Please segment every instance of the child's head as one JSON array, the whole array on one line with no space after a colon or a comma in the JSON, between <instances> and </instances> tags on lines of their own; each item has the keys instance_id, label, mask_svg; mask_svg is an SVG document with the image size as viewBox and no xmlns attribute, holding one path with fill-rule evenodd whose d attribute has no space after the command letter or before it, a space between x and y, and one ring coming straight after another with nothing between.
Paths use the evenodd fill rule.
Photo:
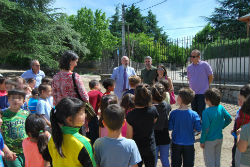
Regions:
<instances>
[{"instance_id":1,"label":"child's head","mask_svg":"<svg viewBox=\"0 0 250 167\"><path fill-rule=\"evenodd\" d=\"M9 91L15 89L17 87L17 83L15 82L11 79L6 79L5 84L7 91Z\"/></svg>"},{"instance_id":2,"label":"child's head","mask_svg":"<svg viewBox=\"0 0 250 167\"><path fill-rule=\"evenodd\" d=\"M52 81L52 79L47 77L44 77L41 82L41 84L46 84L51 85Z\"/></svg>"},{"instance_id":3,"label":"child's head","mask_svg":"<svg viewBox=\"0 0 250 167\"><path fill-rule=\"evenodd\" d=\"M110 105L109 105L103 113L103 121L105 125L105 127L106 127L111 130L114 131L121 129L122 126L125 118L125 113L123 109L117 104L112 104Z\"/></svg>"},{"instance_id":4,"label":"child's head","mask_svg":"<svg viewBox=\"0 0 250 167\"><path fill-rule=\"evenodd\" d=\"M164 86L165 90L165 92L168 92L170 88L170 84L169 84L168 80L163 79L165 80L160 80L159 83L160 83Z\"/></svg>"},{"instance_id":5,"label":"child's head","mask_svg":"<svg viewBox=\"0 0 250 167\"><path fill-rule=\"evenodd\" d=\"M95 80L91 80L89 83L89 87L91 90L95 89L100 91L101 90L99 81Z\"/></svg>"},{"instance_id":6,"label":"child's head","mask_svg":"<svg viewBox=\"0 0 250 167\"><path fill-rule=\"evenodd\" d=\"M27 79L27 84L33 89L34 89L36 84L36 80L34 78L31 78Z\"/></svg>"},{"instance_id":7,"label":"child's head","mask_svg":"<svg viewBox=\"0 0 250 167\"><path fill-rule=\"evenodd\" d=\"M153 101L160 103L161 102L166 98L166 94L164 86L160 83L156 83L152 88L152 95Z\"/></svg>"},{"instance_id":8,"label":"child's head","mask_svg":"<svg viewBox=\"0 0 250 167\"><path fill-rule=\"evenodd\" d=\"M190 104L193 100L195 96L195 92L190 88L186 87L187 88L182 88L179 90L179 94L177 99L177 103L180 105L185 104L183 105L187 105Z\"/></svg>"},{"instance_id":9,"label":"child's head","mask_svg":"<svg viewBox=\"0 0 250 167\"><path fill-rule=\"evenodd\" d=\"M49 98L47 97L51 96L51 86L50 85L42 84L40 86L39 84L38 90L41 98Z\"/></svg>"},{"instance_id":10,"label":"child's head","mask_svg":"<svg viewBox=\"0 0 250 167\"><path fill-rule=\"evenodd\" d=\"M242 106L246 99L250 94L250 84L247 84L243 86L240 90L240 92L238 96L238 105L241 106Z\"/></svg>"},{"instance_id":11,"label":"child's head","mask_svg":"<svg viewBox=\"0 0 250 167\"><path fill-rule=\"evenodd\" d=\"M33 98L37 99L39 97L39 93L38 88L34 88L31 93Z\"/></svg>"},{"instance_id":12,"label":"child's head","mask_svg":"<svg viewBox=\"0 0 250 167\"><path fill-rule=\"evenodd\" d=\"M38 149L41 154L46 149L48 142L48 138L45 132L46 124L45 120L44 119L41 115L37 114L30 114L27 118L25 122L25 130L27 135L32 138L37 140Z\"/></svg>"},{"instance_id":13,"label":"child's head","mask_svg":"<svg viewBox=\"0 0 250 167\"><path fill-rule=\"evenodd\" d=\"M134 88L141 83L141 78L139 76L135 75L131 76L129 78L129 83L130 87Z\"/></svg>"},{"instance_id":14,"label":"child's head","mask_svg":"<svg viewBox=\"0 0 250 167\"><path fill-rule=\"evenodd\" d=\"M14 112L18 112L21 107L24 103L26 94L23 90L14 89L9 91L8 92L8 101L10 106L10 110Z\"/></svg>"},{"instance_id":15,"label":"child's head","mask_svg":"<svg viewBox=\"0 0 250 167\"><path fill-rule=\"evenodd\" d=\"M17 84L17 88L19 89L23 89L23 87L26 83L25 79L21 78L23 77L18 76L14 78L13 77L13 81Z\"/></svg>"},{"instance_id":16,"label":"child's head","mask_svg":"<svg viewBox=\"0 0 250 167\"><path fill-rule=\"evenodd\" d=\"M205 101L207 105L208 103L208 106L218 106L220 103L221 98L221 94L219 90L215 88L211 88L207 90L204 95L205 97Z\"/></svg>"},{"instance_id":17,"label":"child's head","mask_svg":"<svg viewBox=\"0 0 250 167\"><path fill-rule=\"evenodd\" d=\"M32 88L27 84L26 83L23 87L24 92L25 90L26 95L30 95L32 91Z\"/></svg>"},{"instance_id":18,"label":"child's head","mask_svg":"<svg viewBox=\"0 0 250 167\"><path fill-rule=\"evenodd\" d=\"M2 76L0 76L0 90L6 90L6 87L5 82L6 78Z\"/></svg>"},{"instance_id":19,"label":"child's head","mask_svg":"<svg viewBox=\"0 0 250 167\"><path fill-rule=\"evenodd\" d=\"M250 96L247 96L247 97L242 106L241 109L242 112L247 114L250 115Z\"/></svg>"},{"instance_id":20,"label":"child's head","mask_svg":"<svg viewBox=\"0 0 250 167\"><path fill-rule=\"evenodd\" d=\"M68 97L61 99L61 101L54 107L56 108L51 110L51 117L50 117L52 129L52 134L53 140L57 149L57 150L61 157L64 157L64 155L61 148L63 139L63 134L60 126L78 127L76 128L80 127L84 124L85 118L85 109L86 103L76 98Z\"/></svg>"},{"instance_id":21,"label":"child's head","mask_svg":"<svg viewBox=\"0 0 250 167\"><path fill-rule=\"evenodd\" d=\"M115 81L113 79L109 78L107 79L105 79L102 84L105 89L109 91L114 91L115 83Z\"/></svg>"},{"instance_id":22,"label":"child's head","mask_svg":"<svg viewBox=\"0 0 250 167\"><path fill-rule=\"evenodd\" d=\"M140 84L142 85L138 85L135 90L135 106L144 107L150 106L152 103L152 95L150 89L149 91L149 86L146 84Z\"/></svg>"},{"instance_id":23,"label":"child's head","mask_svg":"<svg viewBox=\"0 0 250 167\"><path fill-rule=\"evenodd\" d=\"M122 107L126 110L125 111L135 108L135 104L134 99L135 101L135 96L133 94L129 93L125 94L122 98L121 105L120 103L121 107Z\"/></svg>"}]
</instances>

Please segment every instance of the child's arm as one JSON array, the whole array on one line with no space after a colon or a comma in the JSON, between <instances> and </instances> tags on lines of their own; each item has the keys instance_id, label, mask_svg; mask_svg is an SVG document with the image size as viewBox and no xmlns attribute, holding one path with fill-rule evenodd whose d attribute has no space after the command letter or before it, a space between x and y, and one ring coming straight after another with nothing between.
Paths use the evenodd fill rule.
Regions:
<instances>
[{"instance_id":1,"label":"child's arm","mask_svg":"<svg viewBox=\"0 0 250 167\"><path fill-rule=\"evenodd\" d=\"M209 118L208 120L207 110L204 110L202 113L202 131L200 140L200 144L201 148L204 148L204 145L203 145L205 142L208 131L209 131L210 123Z\"/></svg>"},{"instance_id":2,"label":"child's arm","mask_svg":"<svg viewBox=\"0 0 250 167\"><path fill-rule=\"evenodd\" d=\"M47 125L50 127L51 127L51 125L50 121L47 120L44 114L42 114L43 119L45 120Z\"/></svg>"},{"instance_id":3,"label":"child's arm","mask_svg":"<svg viewBox=\"0 0 250 167\"><path fill-rule=\"evenodd\" d=\"M17 158L16 153L11 151L11 149L10 151L8 147L5 143L4 146L3 150L5 155L5 156L8 161L13 161Z\"/></svg>"},{"instance_id":4,"label":"child's arm","mask_svg":"<svg viewBox=\"0 0 250 167\"><path fill-rule=\"evenodd\" d=\"M240 152L245 152L247 150L248 144L249 132L249 128L247 128L244 126L243 126L240 132L240 135L236 137L238 138L237 144L237 148L238 148Z\"/></svg>"},{"instance_id":5,"label":"child's arm","mask_svg":"<svg viewBox=\"0 0 250 167\"><path fill-rule=\"evenodd\" d=\"M131 139L133 138L133 128L127 121L127 129L126 138Z\"/></svg>"},{"instance_id":6,"label":"child's arm","mask_svg":"<svg viewBox=\"0 0 250 167\"><path fill-rule=\"evenodd\" d=\"M227 111L223 106L224 117L225 121L224 124L223 129L229 125L231 123L232 119L231 115L227 112Z\"/></svg>"}]
</instances>

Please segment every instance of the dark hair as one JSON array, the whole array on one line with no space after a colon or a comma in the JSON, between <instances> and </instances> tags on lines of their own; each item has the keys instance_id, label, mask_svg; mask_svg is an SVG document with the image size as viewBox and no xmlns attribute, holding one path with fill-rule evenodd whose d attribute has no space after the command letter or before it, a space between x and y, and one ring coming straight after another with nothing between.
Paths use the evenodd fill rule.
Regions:
<instances>
[{"instance_id":1,"label":"dark hair","mask_svg":"<svg viewBox=\"0 0 250 167\"><path fill-rule=\"evenodd\" d=\"M1 76L0 77L0 84L3 84L6 79L5 77Z\"/></svg>"},{"instance_id":2,"label":"dark hair","mask_svg":"<svg viewBox=\"0 0 250 167\"><path fill-rule=\"evenodd\" d=\"M129 78L129 84L132 88L133 87L141 83L141 78L139 76L135 75L131 76Z\"/></svg>"},{"instance_id":3,"label":"dark hair","mask_svg":"<svg viewBox=\"0 0 250 167\"><path fill-rule=\"evenodd\" d=\"M247 114L250 115L250 97L249 95L246 99L246 100L243 104L241 108L242 112Z\"/></svg>"},{"instance_id":4,"label":"dark hair","mask_svg":"<svg viewBox=\"0 0 250 167\"><path fill-rule=\"evenodd\" d=\"M41 82L41 84L46 84L51 85L52 81L52 78L46 77L44 77Z\"/></svg>"},{"instance_id":5,"label":"dark hair","mask_svg":"<svg viewBox=\"0 0 250 167\"><path fill-rule=\"evenodd\" d=\"M19 76L17 76L12 79L14 82L18 82L18 80L20 80L22 84L26 84L26 80L23 78ZM18 85L17 84L17 86L18 86Z\"/></svg>"},{"instance_id":6,"label":"dark hair","mask_svg":"<svg viewBox=\"0 0 250 167\"><path fill-rule=\"evenodd\" d=\"M158 68L156 69L161 68L165 71L164 72L163 76L167 76L167 71L164 65L162 64L160 64L156 67ZM157 75L158 77L158 72Z\"/></svg>"},{"instance_id":7,"label":"dark hair","mask_svg":"<svg viewBox=\"0 0 250 167\"><path fill-rule=\"evenodd\" d=\"M70 50L68 50L63 53L59 62L59 67L60 69L69 70L70 68L70 63L71 61L75 61L75 60L79 59L78 55L74 52Z\"/></svg>"},{"instance_id":8,"label":"dark hair","mask_svg":"<svg viewBox=\"0 0 250 167\"><path fill-rule=\"evenodd\" d=\"M50 85L44 84L40 84L42 85L39 85L38 89L40 96L42 93L42 91L45 91L49 89Z\"/></svg>"},{"instance_id":9,"label":"dark hair","mask_svg":"<svg viewBox=\"0 0 250 167\"><path fill-rule=\"evenodd\" d=\"M123 109L117 104L111 104L104 110L103 115L103 119L108 128L114 131L115 130L119 130L121 128L125 118L125 113Z\"/></svg>"},{"instance_id":10,"label":"dark hair","mask_svg":"<svg viewBox=\"0 0 250 167\"><path fill-rule=\"evenodd\" d=\"M17 87L17 83L14 81L12 80L14 79L6 79L5 84L6 86L8 84L14 86L16 88Z\"/></svg>"},{"instance_id":11,"label":"dark hair","mask_svg":"<svg viewBox=\"0 0 250 167\"><path fill-rule=\"evenodd\" d=\"M89 88L92 89L100 83L96 80L91 80L89 83Z\"/></svg>"},{"instance_id":12,"label":"dark hair","mask_svg":"<svg viewBox=\"0 0 250 167\"><path fill-rule=\"evenodd\" d=\"M102 95L101 102L100 106L101 114L99 121L99 125L100 127L104 127L102 122L103 118L103 114L102 114L104 111L108 106L108 105L113 104L118 104L118 99L116 95L104 95L103 97Z\"/></svg>"},{"instance_id":13,"label":"dark hair","mask_svg":"<svg viewBox=\"0 0 250 167\"><path fill-rule=\"evenodd\" d=\"M66 122L66 118L71 117L75 118L76 114L85 108L86 103L76 98L70 97L65 97L67 98L63 98L55 107L55 110L54 107L51 111L51 114L50 118L52 129L52 134L53 140L55 144L57 150L61 157L65 157L62 151L62 148L61 148L63 140L63 134L61 129L59 125L60 124L64 126L67 125Z\"/></svg>"},{"instance_id":14,"label":"dark hair","mask_svg":"<svg viewBox=\"0 0 250 167\"><path fill-rule=\"evenodd\" d=\"M165 89L165 92L168 92L170 88L170 84L169 84L168 80L167 80L163 79L165 80L160 80L159 83L163 85Z\"/></svg>"},{"instance_id":15,"label":"dark hair","mask_svg":"<svg viewBox=\"0 0 250 167\"><path fill-rule=\"evenodd\" d=\"M109 86L113 86L115 82L113 79L109 78L108 78L104 80L102 84L105 89L108 89Z\"/></svg>"},{"instance_id":16,"label":"dark hair","mask_svg":"<svg viewBox=\"0 0 250 167\"><path fill-rule=\"evenodd\" d=\"M149 89L149 85L145 84L140 84L142 85L138 85L135 90L135 106L146 107L151 105L152 101L152 95L150 90Z\"/></svg>"},{"instance_id":17,"label":"dark hair","mask_svg":"<svg viewBox=\"0 0 250 167\"><path fill-rule=\"evenodd\" d=\"M211 88L207 90L204 95L206 100L210 101L212 105L217 106L220 104L221 96L221 94L219 90L215 88Z\"/></svg>"},{"instance_id":18,"label":"dark hair","mask_svg":"<svg viewBox=\"0 0 250 167\"><path fill-rule=\"evenodd\" d=\"M39 95L39 93L38 88L34 88L31 93L33 95L31 96Z\"/></svg>"},{"instance_id":19,"label":"dark hair","mask_svg":"<svg viewBox=\"0 0 250 167\"><path fill-rule=\"evenodd\" d=\"M135 108L135 104L134 99L135 101L135 96L133 94L129 93L128 93L126 94L122 97L122 99L120 105L120 106L124 108L126 112L128 109L132 109Z\"/></svg>"},{"instance_id":20,"label":"dark hair","mask_svg":"<svg viewBox=\"0 0 250 167\"><path fill-rule=\"evenodd\" d=\"M160 83L156 83L152 88L152 99L158 102L162 102L166 97L166 94L164 86Z\"/></svg>"},{"instance_id":21,"label":"dark hair","mask_svg":"<svg viewBox=\"0 0 250 167\"><path fill-rule=\"evenodd\" d=\"M191 88L187 87L185 88L181 88L179 91L179 96L181 99L183 104L184 103L186 105L190 104L193 100L195 96L195 93Z\"/></svg>"},{"instance_id":22,"label":"dark hair","mask_svg":"<svg viewBox=\"0 0 250 167\"><path fill-rule=\"evenodd\" d=\"M28 84L33 82L36 81L34 78L28 78L27 81Z\"/></svg>"},{"instance_id":23,"label":"dark hair","mask_svg":"<svg viewBox=\"0 0 250 167\"><path fill-rule=\"evenodd\" d=\"M37 114L30 114L27 118L25 122L25 128L26 134L31 135L31 137L37 139L37 143L38 149L40 153L41 155L47 147L48 143L48 136L44 133L46 130L46 123L44 119L41 115Z\"/></svg>"},{"instance_id":24,"label":"dark hair","mask_svg":"<svg viewBox=\"0 0 250 167\"><path fill-rule=\"evenodd\" d=\"M8 96L9 97L13 95L21 95L25 100L26 93L21 89L12 89L14 90L9 90L8 93L7 97Z\"/></svg>"},{"instance_id":25,"label":"dark hair","mask_svg":"<svg viewBox=\"0 0 250 167\"><path fill-rule=\"evenodd\" d=\"M246 99L250 94L250 84L247 84L243 86L240 90L240 95L244 96Z\"/></svg>"}]
</instances>

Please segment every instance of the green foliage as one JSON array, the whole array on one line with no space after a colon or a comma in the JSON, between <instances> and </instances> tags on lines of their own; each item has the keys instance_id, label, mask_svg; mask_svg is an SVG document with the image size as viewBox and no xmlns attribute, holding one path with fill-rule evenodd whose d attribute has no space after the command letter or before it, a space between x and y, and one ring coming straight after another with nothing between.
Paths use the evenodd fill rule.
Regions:
<instances>
[{"instance_id":1,"label":"green foliage","mask_svg":"<svg viewBox=\"0 0 250 167\"><path fill-rule=\"evenodd\" d=\"M85 42L87 44L87 48L90 50L90 54L87 55L86 59L90 60L94 60L100 58L102 54L102 50L105 49L116 48L117 46L117 38L113 36L108 28L109 26L109 21L110 20L106 19L106 16L104 12L103 14L101 10L97 10L93 13L91 9L87 9L86 7L79 10L78 9L77 15L73 15L69 16L68 21L72 24L74 29L81 34L81 42Z\"/></svg>"},{"instance_id":2,"label":"green foliage","mask_svg":"<svg viewBox=\"0 0 250 167\"><path fill-rule=\"evenodd\" d=\"M121 38L121 30L122 32L121 28L122 22L121 24L120 18L120 14L121 14L118 6L117 5L115 11L116 11L114 15L112 16L111 17L110 26L109 28L111 33L115 36L119 38Z\"/></svg>"},{"instance_id":3,"label":"green foliage","mask_svg":"<svg viewBox=\"0 0 250 167\"><path fill-rule=\"evenodd\" d=\"M215 29L212 27L210 23L208 23L204 28L195 35L195 38L193 38L193 43L198 43L207 44L212 42L217 39L217 34L215 33Z\"/></svg>"}]
</instances>

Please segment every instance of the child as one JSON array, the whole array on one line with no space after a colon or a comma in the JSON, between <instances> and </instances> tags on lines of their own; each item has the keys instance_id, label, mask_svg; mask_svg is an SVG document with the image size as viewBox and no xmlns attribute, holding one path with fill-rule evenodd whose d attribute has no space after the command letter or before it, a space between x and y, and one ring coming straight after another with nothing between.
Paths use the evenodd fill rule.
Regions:
<instances>
[{"instance_id":1,"label":"child","mask_svg":"<svg viewBox=\"0 0 250 167\"><path fill-rule=\"evenodd\" d=\"M157 121L155 125L154 131L156 144L156 166L157 164L158 154L160 151L160 157L162 164L162 166L166 167L170 167L169 161L168 156L169 158L169 148L170 140L168 128L168 117L170 110L171 112L171 108L170 104L167 103L163 100L166 98L166 94L165 89L163 85L159 83L157 83L153 86L152 90L152 94L154 106L155 106L159 114L159 116Z\"/></svg>"},{"instance_id":2,"label":"child","mask_svg":"<svg viewBox=\"0 0 250 167\"><path fill-rule=\"evenodd\" d=\"M2 114L3 123L2 128L3 137L5 141L4 152L7 160L5 161L8 167L22 166L24 167L24 157L22 147L22 143L23 139L27 137L26 133L25 132L25 121L28 115L27 111L21 109L22 104L23 105L25 97L25 92L22 90L12 90L8 91L8 101L10 105L10 107L4 112Z\"/></svg>"},{"instance_id":3,"label":"child","mask_svg":"<svg viewBox=\"0 0 250 167\"><path fill-rule=\"evenodd\" d=\"M208 167L219 167L220 165L220 161L221 151L222 141L223 137L222 130L231 123L232 119L230 115L220 103L221 95L219 90L215 88L211 88L206 91L204 95L205 97L205 101L206 103L209 107L202 112L202 132L200 140L200 147L204 149L203 153L205 164Z\"/></svg>"},{"instance_id":4,"label":"child","mask_svg":"<svg viewBox=\"0 0 250 167\"><path fill-rule=\"evenodd\" d=\"M112 104L107 107L107 108L103 113L103 122L104 126L108 129L108 133L106 137L101 138L97 139L94 145L95 155L97 166L106 167L126 167L130 166L133 167L137 167L137 162L138 164L141 160L140 154L137 147L135 142L131 139L127 139L121 135L121 129L123 125L125 122L125 114L124 110L118 105L116 104Z\"/></svg>"},{"instance_id":5,"label":"child","mask_svg":"<svg viewBox=\"0 0 250 167\"><path fill-rule=\"evenodd\" d=\"M50 112L52 107L51 106L47 100L47 99L51 94L51 86L49 85L41 85L43 84L39 85L38 89L40 96L40 98L38 100L36 109L37 113L38 114L42 115L44 118L48 126L52 126L50 124Z\"/></svg>"},{"instance_id":6,"label":"child","mask_svg":"<svg viewBox=\"0 0 250 167\"><path fill-rule=\"evenodd\" d=\"M170 84L169 84L168 80L160 80L159 83L161 83L164 87L165 88L166 96L165 100L169 105L170 103L170 96L169 92L170 88Z\"/></svg>"},{"instance_id":7,"label":"child","mask_svg":"<svg viewBox=\"0 0 250 167\"><path fill-rule=\"evenodd\" d=\"M101 90L99 82L96 80L91 80L89 83L90 92L89 90L88 94L89 98L89 102L93 107L93 108L95 111L96 115L98 115L98 111L100 106L101 101L101 97L103 96L102 92L99 91ZM94 116L88 123L89 132L86 133L87 137L90 138L92 145L95 141L99 136L99 132L98 117L96 116Z\"/></svg>"},{"instance_id":8,"label":"child","mask_svg":"<svg viewBox=\"0 0 250 167\"><path fill-rule=\"evenodd\" d=\"M138 76L134 75L129 77L129 81L130 89L123 94L123 96L127 94L128 93L130 93L134 95L134 93L136 86L140 84L141 82L141 78Z\"/></svg>"},{"instance_id":9,"label":"child","mask_svg":"<svg viewBox=\"0 0 250 167\"><path fill-rule=\"evenodd\" d=\"M44 77L41 82L41 84L46 84L51 85L52 83L52 78L46 77Z\"/></svg>"},{"instance_id":10,"label":"child","mask_svg":"<svg viewBox=\"0 0 250 167\"><path fill-rule=\"evenodd\" d=\"M6 84L5 85L6 78L1 76L0 79L0 109L3 109L8 108L9 104L8 103Z\"/></svg>"},{"instance_id":11,"label":"child","mask_svg":"<svg viewBox=\"0 0 250 167\"><path fill-rule=\"evenodd\" d=\"M103 84L103 86L106 90L106 92L102 95L107 95L111 94L112 91L114 91L115 85L115 81L113 79L109 78L104 80L102 86Z\"/></svg>"},{"instance_id":12,"label":"child","mask_svg":"<svg viewBox=\"0 0 250 167\"><path fill-rule=\"evenodd\" d=\"M152 97L151 92L147 87L147 85L143 84L145 85L138 85L135 90L135 109L129 112L127 116L127 138L133 138L138 146L139 150L142 160L137 166L141 167L143 163L144 163L146 167L154 167L156 161L155 157L156 151L156 147L153 128L154 128L155 121L156 123L158 117L158 113L156 107L152 105Z\"/></svg>"},{"instance_id":13,"label":"child","mask_svg":"<svg viewBox=\"0 0 250 167\"><path fill-rule=\"evenodd\" d=\"M239 139L237 145L238 150L241 152L240 165L242 167L249 167L250 165L250 123L249 123L242 126L239 137L237 138ZM243 105L241 109L242 112L248 115L250 115L250 96L248 96Z\"/></svg>"},{"instance_id":14,"label":"child","mask_svg":"<svg viewBox=\"0 0 250 167\"><path fill-rule=\"evenodd\" d=\"M118 100L117 96L113 95L106 95L102 97L101 102L100 108L101 112L101 115L99 121L99 137L102 137L107 136L107 130L104 126L102 122L103 120L103 114L102 114L107 107L108 105L113 104L118 104Z\"/></svg>"},{"instance_id":15,"label":"child","mask_svg":"<svg viewBox=\"0 0 250 167\"><path fill-rule=\"evenodd\" d=\"M95 167L96 165L91 145L89 142L89 139L83 136L78 133L80 128L84 124L85 118L85 102L82 101L76 98L66 97L61 100L51 112L52 137L49 141L48 146L48 152L44 152L43 157L47 160L52 159L52 166L58 167L65 166L76 166Z\"/></svg>"},{"instance_id":16,"label":"child","mask_svg":"<svg viewBox=\"0 0 250 167\"><path fill-rule=\"evenodd\" d=\"M183 88L181 89L180 89L177 101L179 108L171 112L169 118L169 130L172 130L172 153L171 158L172 162L171 166L183 166L181 165L190 167L194 166L194 155L195 157L194 144L195 140L194 133L195 131L200 132L201 130L200 116L194 111L188 108L188 106L192 101L195 95L194 91L190 88Z\"/></svg>"},{"instance_id":17,"label":"child","mask_svg":"<svg viewBox=\"0 0 250 167\"><path fill-rule=\"evenodd\" d=\"M32 93L32 95L28 102L28 108L31 113L36 113L36 109L38 101L39 95L38 88L34 88L31 93Z\"/></svg>"},{"instance_id":18,"label":"child","mask_svg":"<svg viewBox=\"0 0 250 167\"><path fill-rule=\"evenodd\" d=\"M47 147L49 134L45 129L46 127L46 123L44 119L40 115L36 114L32 114L27 117L27 118L25 122L25 129L26 133L29 137L24 139L22 143L23 151L25 159L25 166L28 167L42 167L49 166L49 163L43 160L42 154L46 148Z\"/></svg>"},{"instance_id":19,"label":"child","mask_svg":"<svg viewBox=\"0 0 250 167\"><path fill-rule=\"evenodd\" d=\"M135 96L133 94L129 93L125 95L122 97L121 105L120 103L121 107L122 107L124 108L126 116L127 116L128 112L132 111L135 107L135 101L134 103Z\"/></svg>"},{"instance_id":20,"label":"child","mask_svg":"<svg viewBox=\"0 0 250 167\"><path fill-rule=\"evenodd\" d=\"M232 131L232 135L234 136L234 145L232 149L232 166L235 167L239 167L240 165L240 155L241 155L239 151L236 147L237 139L237 133L240 133L238 132L237 132L241 127L242 126L248 123L249 123L250 119L250 115L243 113L240 108L237 112L236 115L234 125L234 127ZM250 84L245 84L240 90L240 92L238 96L238 105L241 107L246 100L246 99L250 94Z\"/></svg>"},{"instance_id":21,"label":"child","mask_svg":"<svg viewBox=\"0 0 250 167\"><path fill-rule=\"evenodd\" d=\"M2 134L0 132L0 166L3 167L4 165L2 157L4 156L3 150L4 146L4 142ZM3 122L2 118L2 114L0 111L0 129L1 127Z\"/></svg>"},{"instance_id":22,"label":"child","mask_svg":"<svg viewBox=\"0 0 250 167\"><path fill-rule=\"evenodd\" d=\"M33 78L29 78L28 80L27 78L27 83L32 90L34 89L36 84L36 80Z\"/></svg>"}]
</instances>

